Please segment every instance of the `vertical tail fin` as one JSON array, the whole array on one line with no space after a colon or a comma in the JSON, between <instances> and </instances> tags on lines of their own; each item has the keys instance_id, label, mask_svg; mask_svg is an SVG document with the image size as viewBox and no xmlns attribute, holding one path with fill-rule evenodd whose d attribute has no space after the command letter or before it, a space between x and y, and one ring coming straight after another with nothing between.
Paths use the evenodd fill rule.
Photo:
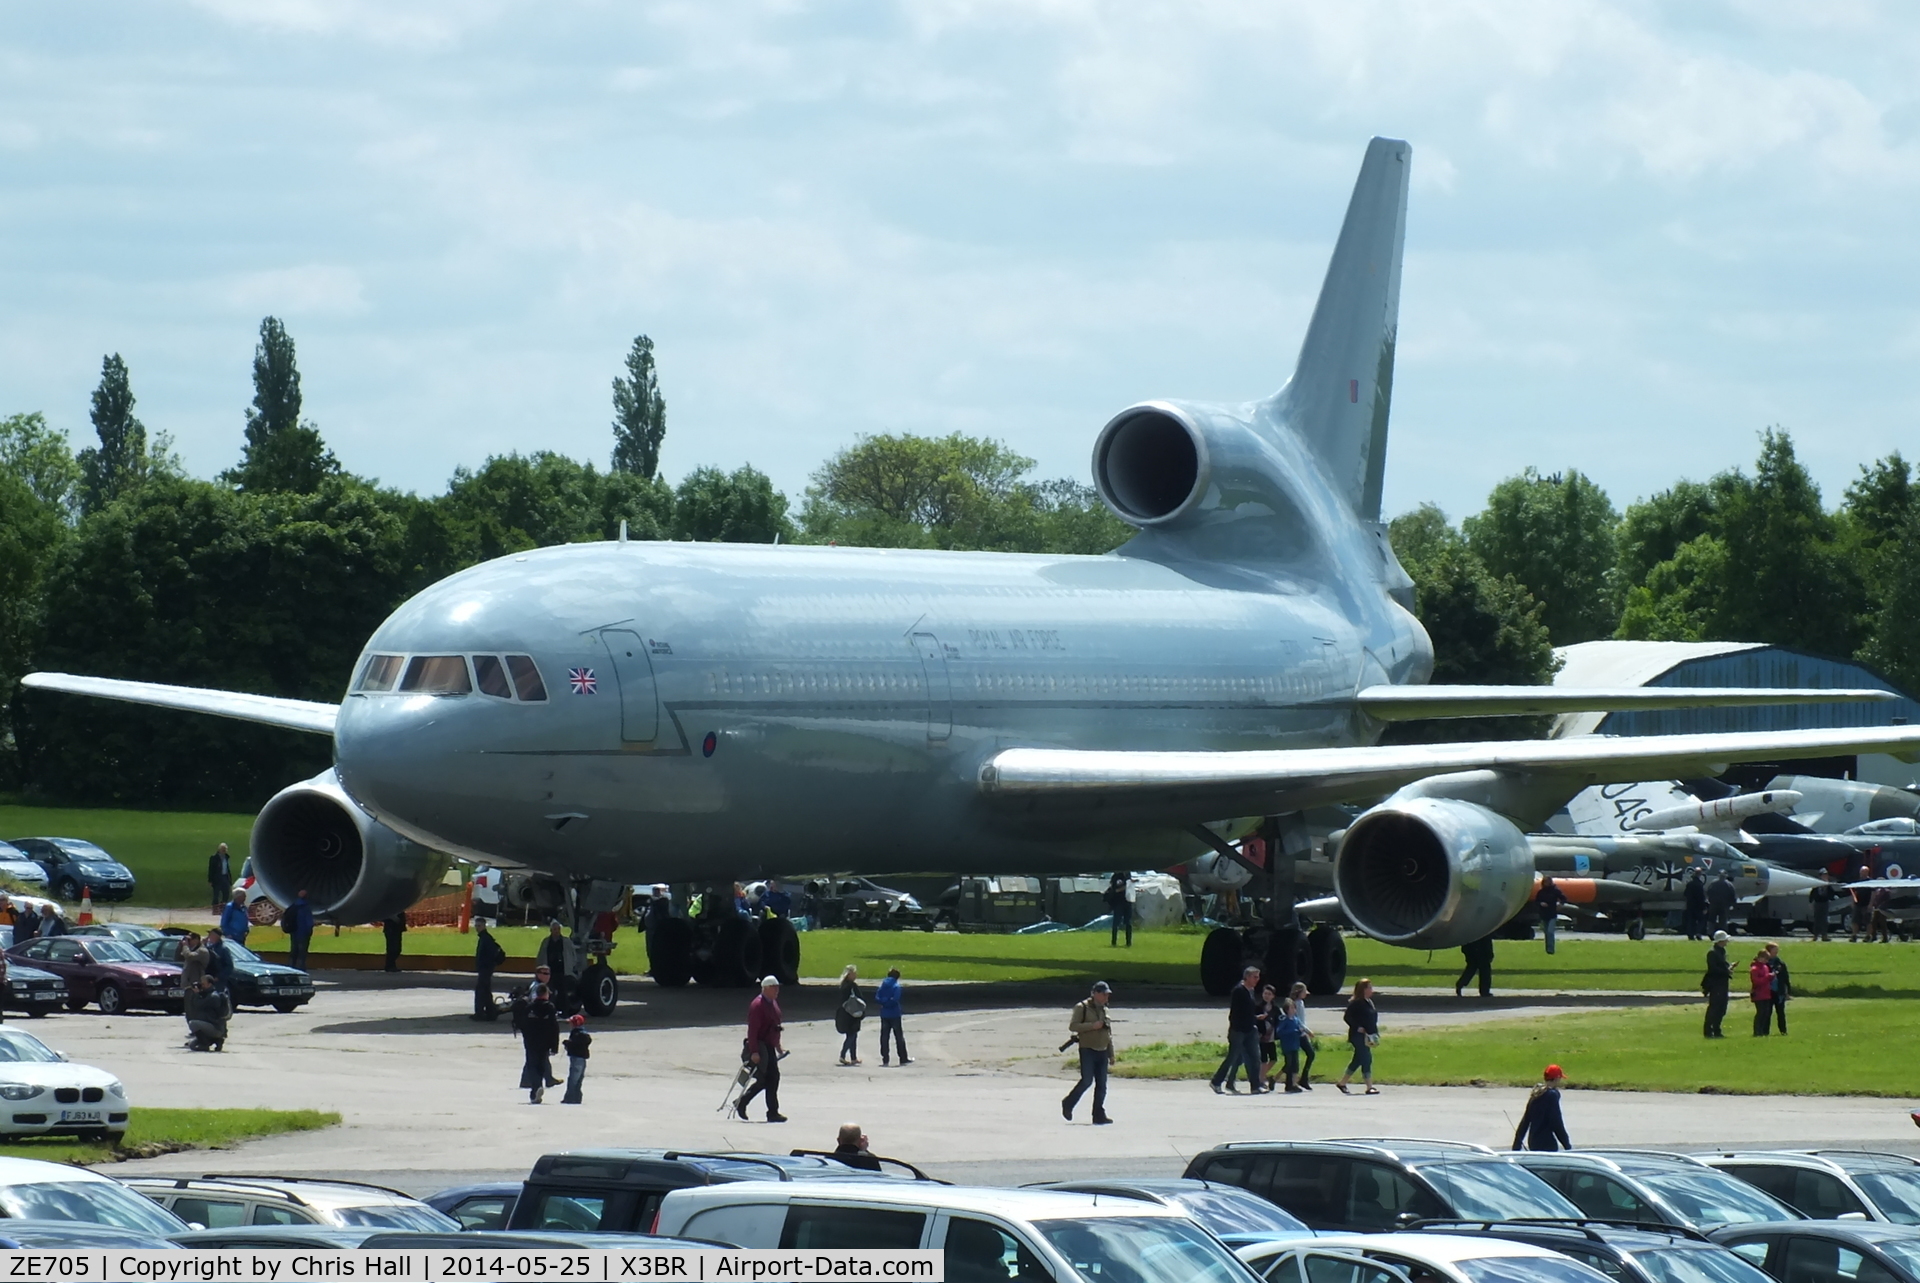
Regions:
<instances>
[{"instance_id":1,"label":"vertical tail fin","mask_svg":"<svg viewBox=\"0 0 1920 1283\"><path fill-rule=\"evenodd\" d=\"M1275 399L1274 409L1317 451L1358 516L1367 522L1380 519L1411 150L1405 141L1375 138L1369 144L1292 379Z\"/></svg>"}]
</instances>

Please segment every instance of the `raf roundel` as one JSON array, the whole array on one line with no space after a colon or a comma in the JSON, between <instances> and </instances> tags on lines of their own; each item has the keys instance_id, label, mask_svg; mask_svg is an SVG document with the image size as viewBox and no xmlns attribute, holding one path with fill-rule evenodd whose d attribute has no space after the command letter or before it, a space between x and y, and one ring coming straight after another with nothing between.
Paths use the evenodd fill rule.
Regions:
<instances>
[{"instance_id":1,"label":"raf roundel","mask_svg":"<svg viewBox=\"0 0 1920 1283\"><path fill-rule=\"evenodd\" d=\"M715 752L717 745L717 736L715 732L710 731L705 735L702 745L703 756L710 758Z\"/></svg>"},{"instance_id":2,"label":"raf roundel","mask_svg":"<svg viewBox=\"0 0 1920 1283\"><path fill-rule=\"evenodd\" d=\"M598 681L592 668L578 667L569 669L568 680L575 695L594 695L597 691Z\"/></svg>"}]
</instances>

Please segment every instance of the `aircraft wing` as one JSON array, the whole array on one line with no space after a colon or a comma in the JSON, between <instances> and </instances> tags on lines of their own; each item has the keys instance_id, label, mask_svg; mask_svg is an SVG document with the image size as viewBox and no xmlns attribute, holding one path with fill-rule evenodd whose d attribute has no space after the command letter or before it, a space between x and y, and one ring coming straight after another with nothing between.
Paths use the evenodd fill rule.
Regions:
<instances>
[{"instance_id":1,"label":"aircraft wing","mask_svg":"<svg viewBox=\"0 0 1920 1283\"><path fill-rule=\"evenodd\" d=\"M332 735L338 711L336 705L253 694L58 673L30 673L20 680L26 688L57 691L245 720L315 734Z\"/></svg>"},{"instance_id":2,"label":"aircraft wing","mask_svg":"<svg viewBox=\"0 0 1920 1283\"><path fill-rule=\"evenodd\" d=\"M1887 701L1899 696L1884 689L1806 689L1645 687L1589 688L1512 685L1389 685L1364 688L1355 697L1359 708L1380 721L1644 710Z\"/></svg>"},{"instance_id":3,"label":"aircraft wing","mask_svg":"<svg viewBox=\"0 0 1920 1283\"><path fill-rule=\"evenodd\" d=\"M1010 748L996 753L979 767L978 789L986 797L1011 801L1070 798L1091 805L1191 803L1202 818L1254 813L1376 797L1430 776L1471 771L1559 779L1576 788L1595 783L1717 776L1732 762L1876 753L1920 754L1920 727L1905 726L1633 737L1582 736L1569 739L1207 752ZM1207 815L1210 806L1226 808Z\"/></svg>"}]
</instances>

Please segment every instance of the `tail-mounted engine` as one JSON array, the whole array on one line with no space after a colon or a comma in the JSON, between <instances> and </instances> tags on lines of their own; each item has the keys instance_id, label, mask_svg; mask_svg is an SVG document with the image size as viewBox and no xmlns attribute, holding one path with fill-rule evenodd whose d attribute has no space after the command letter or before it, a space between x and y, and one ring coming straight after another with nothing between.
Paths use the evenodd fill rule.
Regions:
<instances>
[{"instance_id":1,"label":"tail-mounted engine","mask_svg":"<svg viewBox=\"0 0 1920 1283\"><path fill-rule=\"evenodd\" d=\"M406 838L379 823L352 801L331 770L281 791L262 809L253 827L250 848L254 872L272 899L285 906L303 889L317 915L339 922L356 923L380 920L410 907L438 883L448 866L447 857Z\"/></svg>"},{"instance_id":2,"label":"tail-mounted engine","mask_svg":"<svg viewBox=\"0 0 1920 1283\"><path fill-rule=\"evenodd\" d=\"M1335 889L1350 920L1367 935L1394 945L1428 949L1456 947L1488 935L1512 918L1532 896L1534 863L1525 837L1515 825L1488 808L1454 799L1411 797L1388 801L1366 812L1345 832L1334 867Z\"/></svg>"}]
</instances>

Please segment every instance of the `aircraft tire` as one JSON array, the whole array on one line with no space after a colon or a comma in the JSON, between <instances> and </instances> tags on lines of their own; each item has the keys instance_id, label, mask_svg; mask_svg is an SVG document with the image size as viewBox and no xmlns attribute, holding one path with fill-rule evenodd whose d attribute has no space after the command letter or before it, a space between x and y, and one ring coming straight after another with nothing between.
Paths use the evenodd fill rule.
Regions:
<instances>
[{"instance_id":1,"label":"aircraft tire","mask_svg":"<svg viewBox=\"0 0 1920 1283\"><path fill-rule=\"evenodd\" d=\"M789 920L778 918L765 920L760 927L761 964L765 974L771 974L786 986L797 985L801 953L801 947L797 932Z\"/></svg>"},{"instance_id":2,"label":"aircraft tire","mask_svg":"<svg viewBox=\"0 0 1920 1283\"><path fill-rule=\"evenodd\" d=\"M581 978L578 990L583 1010L591 1017L603 1017L610 1014L617 1005L619 997L619 987L616 975L606 963L595 963L587 968Z\"/></svg>"},{"instance_id":3,"label":"aircraft tire","mask_svg":"<svg viewBox=\"0 0 1920 1283\"><path fill-rule=\"evenodd\" d=\"M1244 944L1240 933L1235 929L1222 926L1210 932L1203 945L1200 962L1201 982L1206 992L1212 997L1226 997L1239 981L1244 964Z\"/></svg>"},{"instance_id":4,"label":"aircraft tire","mask_svg":"<svg viewBox=\"0 0 1920 1283\"><path fill-rule=\"evenodd\" d=\"M1278 995L1283 997L1289 992L1293 982L1307 973L1307 969L1301 967L1301 935L1296 927L1281 927L1271 932L1262 964L1262 984L1274 983ZM1310 966L1310 951L1307 958Z\"/></svg>"},{"instance_id":5,"label":"aircraft tire","mask_svg":"<svg viewBox=\"0 0 1920 1283\"><path fill-rule=\"evenodd\" d=\"M1346 968L1346 951L1343 937L1337 928L1322 923L1308 935L1311 963L1307 976L1309 992L1321 996L1331 996L1341 992L1345 984Z\"/></svg>"},{"instance_id":6,"label":"aircraft tire","mask_svg":"<svg viewBox=\"0 0 1920 1283\"><path fill-rule=\"evenodd\" d=\"M1636 917L1628 921L1625 929L1625 933L1628 939L1635 941L1644 940L1646 933L1646 926L1643 918Z\"/></svg>"},{"instance_id":7,"label":"aircraft tire","mask_svg":"<svg viewBox=\"0 0 1920 1283\"><path fill-rule=\"evenodd\" d=\"M713 954L714 984L723 987L744 987L757 984L762 974L761 967L762 955L760 931L752 921L734 916L720 924Z\"/></svg>"},{"instance_id":8,"label":"aircraft tire","mask_svg":"<svg viewBox=\"0 0 1920 1283\"><path fill-rule=\"evenodd\" d=\"M666 917L649 925L646 937L650 971L656 983L665 987L676 988L685 987L693 977L693 925L685 918Z\"/></svg>"}]
</instances>

